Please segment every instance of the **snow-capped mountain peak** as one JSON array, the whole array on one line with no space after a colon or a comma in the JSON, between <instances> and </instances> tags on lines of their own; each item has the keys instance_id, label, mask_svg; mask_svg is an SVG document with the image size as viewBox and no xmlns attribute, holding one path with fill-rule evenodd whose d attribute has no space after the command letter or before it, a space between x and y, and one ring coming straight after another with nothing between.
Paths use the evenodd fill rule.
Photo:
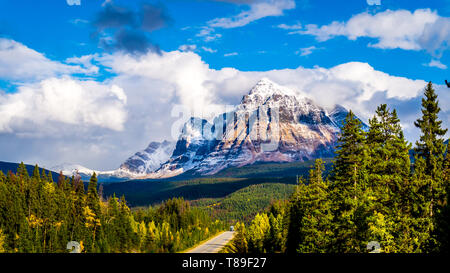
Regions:
<instances>
[{"instance_id":1,"label":"snow-capped mountain peak","mask_svg":"<svg viewBox=\"0 0 450 273\"><path fill-rule=\"evenodd\" d=\"M63 175L69 176L74 175L77 173L83 174L90 175L95 171L78 164L68 163L64 163L53 167L51 167L49 169L58 173L62 171Z\"/></svg>"},{"instance_id":2,"label":"snow-capped mountain peak","mask_svg":"<svg viewBox=\"0 0 450 273\"><path fill-rule=\"evenodd\" d=\"M242 107L248 109L252 109L258 106L265 104L270 98L279 97L295 97L295 93L290 89L280 85L272 81L267 78L263 78L257 82L255 86L252 88L248 94L243 96L241 103Z\"/></svg>"},{"instance_id":3,"label":"snow-capped mountain peak","mask_svg":"<svg viewBox=\"0 0 450 273\"><path fill-rule=\"evenodd\" d=\"M199 174L213 174L225 168L233 166L242 166L258 162L286 162L310 160L319 157L332 156L340 129L339 123L348 112L344 107L336 107L331 115L323 108L310 99L298 94L286 87L277 84L267 78L263 78L244 96L241 102L232 113L220 114L215 121L219 121L226 116L222 131L221 124L211 124L204 120L196 118L192 118L185 124L172 155L168 161L162 164L160 168L146 177L153 178L168 177L180 174L189 170ZM216 138L204 137L209 131L214 131ZM271 117L275 111L279 117Z\"/></svg>"}]
</instances>

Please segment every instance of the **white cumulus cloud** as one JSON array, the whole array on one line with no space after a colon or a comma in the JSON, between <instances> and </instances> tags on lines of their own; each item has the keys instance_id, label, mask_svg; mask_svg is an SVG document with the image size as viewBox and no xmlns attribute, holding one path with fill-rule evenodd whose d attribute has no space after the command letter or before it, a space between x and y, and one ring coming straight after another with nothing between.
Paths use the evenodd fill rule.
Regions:
<instances>
[{"instance_id":1,"label":"white cumulus cloud","mask_svg":"<svg viewBox=\"0 0 450 273\"><path fill-rule=\"evenodd\" d=\"M46 78L65 74L82 73L88 74L97 72L92 67L84 68L79 65L70 65L55 61L49 59L42 54L20 43L10 39L0 38L0 79L25 81L34 80L41 80Z\"/></svg>"},{"instance_id":2,"label":"white cumulus cloud","mask_svg":"<svg viewBox=\"0 0 450 273\"><path fill-rule=\"evenodd\" d=\"M29 84L18 87L17 92L11 93L5 93L0 95L0 133L8 133L27 134L35 132L40 135L47 133L53 134L59 124L67 124L79 127L87 127L91 126L105 128L118 131L122 130L127 116L124 107L126 103L126 96L123 90L119 87L115 85L110 86L92 81L84 81L76 80L66 77L61 78L50 78L37 83Z\"/></svg>"},{"instance_id":3,"label":"white cumulus cloud","mask_svg":"<svg viewBox=\"0 0 450 273\"><path fill-rule=\"evenodd\" d=\"M346 22L335 21L329 24L320 26L313 24L306 25L304 29L292 33L315 36L318 41L325 41L337 36L344 36L351 40L355 40L361 37L367 37L375 39L377 42L369 46L385 49L393 49L398 48L406 50L427 50L433 53L437 53L443 49L443 47L447 48L450 37L450 26L448 18L440 17L437 12L429 9L418 9L413 12L406 10L388 10L374 14L367 12L361 13L353 16Z\"/></svg>"}]
</instances>

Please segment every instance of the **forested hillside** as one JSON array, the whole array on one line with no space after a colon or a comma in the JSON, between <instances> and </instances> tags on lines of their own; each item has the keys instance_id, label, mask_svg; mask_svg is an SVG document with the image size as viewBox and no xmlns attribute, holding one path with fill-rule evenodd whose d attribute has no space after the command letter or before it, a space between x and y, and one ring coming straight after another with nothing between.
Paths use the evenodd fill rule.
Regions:
<instances>
[{"instance_id":1,"label":"forested hillside","mask_svg":"<svg viewBox=\"0 0 450 273\"><path fill-rule=\"evenodd\" d=\"M237 221L241 221L246 223L251 221L251 220L257 213L261 212L276 200L289 198L294 191L295 185L291 184L271 183L264 183L250 186L239 190L229 195L224 198L202 199L192 201L191 204L196 207L200 207L210 213L213 217L227 222L228 223L233 224Z\"/></svg>"}]
</instances>

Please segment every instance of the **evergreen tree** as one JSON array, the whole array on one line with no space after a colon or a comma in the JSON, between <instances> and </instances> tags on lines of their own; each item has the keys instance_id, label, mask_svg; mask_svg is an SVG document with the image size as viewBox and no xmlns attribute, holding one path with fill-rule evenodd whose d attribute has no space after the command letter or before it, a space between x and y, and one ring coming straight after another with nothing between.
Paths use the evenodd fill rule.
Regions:
<instances>
[{"instance_id":1,"label":"evergreen tree","mask_svg":"<svg viewBox=\"0 0 450 273\"><path fill-rule=\"evenodd\" d=\"M448 130L441 128L442 121L438 119L438 115L441 109L440 108L435 91L431 82L430 81L424 91L425 98L422 98L422 117L415 121L414 125L421 130L420 140L416 142L416 146L414 150L417 157L424 159L424 175L431 177L429 188L430 196L431 199L429 212L431 216L440 208L434 206L443 198L445 191L443 181L443 169L445 146L443 137Z\"/></svg>"},{"instance_id":2,"label":"evergreen tree","mask_svg":"<svg viewBox=\"0 0 450 273\"><path fill-rule=\"evenodd\" d=\"M443 137L448 130L441 127L442 122L438 117L440 109L435 91L431 82L429 82L425 89L424 94L425 98L422 98L422 116L413 124L421 130L420 140L416 142L415 153L415 168L414 172L413 191L417 194L416 203L418 207L416 211L419 221L416 225L425 233L430 233L432 237L428 238L427 245L422 245L421 250L427 249L436 251L438 247L434 232L436 225L436 220L441 212L445 201L446 191L444 181L444 171L443 173L445 147Z\"/></svg>"},{"instance_id":3,"label":"evergreen tree","mask_svg":"<svg viewBox=\"0 0 450 273\"><path fill-rule=\"evenodd\" d=\"M328 197L328 185L323 180L324 162L319 158L315 163L314 168L310 171L309 184L298 184L297 198L292 201L296 203L292 208L299 209L302 213L292 213L290 220L295 228L289 229L288 237L292 236L292 232L298 233L297 242L291 242L291 252L294 245L296 251L302 253L325 253L329 251L331 245L331 241L333 236L332 223L331 203ZM291 217L295 215L301 215L301 218Z\"/></svg>"},{"instance_id":4,"label":"evergreen tree","mask_svg":"<svg viewBox=\"0 0 450 273\"><path fill-rule=\"evenodd\" d=\"M52 172L50 170L48 173L48 177L47 175L48 180L50 183L54 183L53 176Z\"/></svg>"},{"instance_id":5,"label":"evergreen tree","mask_svg":"<svg viewBox=\"0 0 450 273\"><path fill-rule=\"evenodd\" d=\"M87 204L93 211L96 215L100 215L100 205L99 200L100 202L99 196L97 192L97 184L98 180L95 172L94 172L91 177L88 185L87 198Z\"/></svg>"},{"instance_id":6,"label":"evergreen tree","mask_svg":"<svg viewBox=\"0 0 450 273\"><path fill-rule=\"evenodd\" d=\"M22 162L21 162L18 167L17 174L23 178L29 178L28 172L24 163Z\"/></svg>"},{"instance_id":7,"label":"evergreen tree","mask_svg":"<svg viewBox=\"0 0 450 273\"><path fill-rule=\"evenodd\" d=\"M37 164L36 164L33 171L33 178L37 180L40 180L39 168Z\"/></svg>"},{"instance_id":8,"label":"evergreen tree","mask_svg":"<svg viewBox=\"0 0 450 273\"><path fill-rule=\"evenodd\" d=\"M392 112L388 109L386 104L382 104L377 108L375 116L369 121L370 127L367 138L367 145L369 149L369 154L368 175L370 188L368 192L371 201L368 204L372 214L369 219L369 234L370 240L378 241L385 252L400 251L406 251L409 249L408 245L409 237L407 233L407 223L409 215L410 205L405 198L408 190L410 177L410 163L409 154L410 144L405 140L395 108Z\"/></svg>"},{"instance_id":9,"label":"evergreen tree","mask_svg":"<svg viewBox=\"0 0 450 273\"><path fill-rule=\"evenodd\" d=\"M366 196L365 191L368 189L367 172L368 153L366 145L365 133L362 129L362 122L350 111L347 116L340 136L338 142L331 180L331 194L333 214L333 220L334 239L332 252L362 252L365 247L362 238L366 232L367 226L364 222L364 215L366 211L362 210L364 201L358 198Z\"/></svg>"},{"instance_id":10,"label":"evergreen tree","mask_svg":"<svg viewBox=\"0 0 450 273\"><path fill-rule=\"evenodd\" d=\"M285 251L285 247L287 236L287 224L288 226L287 219L287 204L285 200L279 200L272 202L269 208L269 217L270 231L268 240L266 243L265 247L269 253L281 252Z\"/></svg>"}]
</instances>

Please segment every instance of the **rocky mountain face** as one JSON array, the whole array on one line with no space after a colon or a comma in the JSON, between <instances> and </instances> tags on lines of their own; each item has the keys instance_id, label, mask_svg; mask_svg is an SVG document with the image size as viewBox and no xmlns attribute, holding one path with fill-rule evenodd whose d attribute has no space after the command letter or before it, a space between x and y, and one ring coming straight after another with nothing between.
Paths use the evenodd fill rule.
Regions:
<instances>
[{"instance_id":1,"label":"rocky mountain face","mask_svg":"<svg viewBox=\"0 0 450 273\"><path fill-rule=\"evenodd\" d=\"M261 79L241 101L234 111L217 116L211 123L205 120L197 118L191 118L184 126L170 158L157 169L145 176L149 178L171 177L185 172L189 170L200 175L214 174L227 167L238 167L258 162L284 162L303 161L321 157L332 156L341 126L348 112L343 106L337 106L329 113L308 98L299 96L292 91L267 79ZM144 161L142 157L137 160L144 171Z\"/></svg>"},{"instance_id":2,"label":"rocky mountain face","mask_svg":"<svg viewBox=\"0 0 450 273\"><path fill-rule=\"evenodd\" d=\"M125 161L120 167L119 169L124 175L127 173L137 176L146 175L151 173L155 171L164 163L170 158L172 154L174 149L175 143L167 141L161 142L151 142L145 150L136 153Z\"/></svg>"}]
</instances>

